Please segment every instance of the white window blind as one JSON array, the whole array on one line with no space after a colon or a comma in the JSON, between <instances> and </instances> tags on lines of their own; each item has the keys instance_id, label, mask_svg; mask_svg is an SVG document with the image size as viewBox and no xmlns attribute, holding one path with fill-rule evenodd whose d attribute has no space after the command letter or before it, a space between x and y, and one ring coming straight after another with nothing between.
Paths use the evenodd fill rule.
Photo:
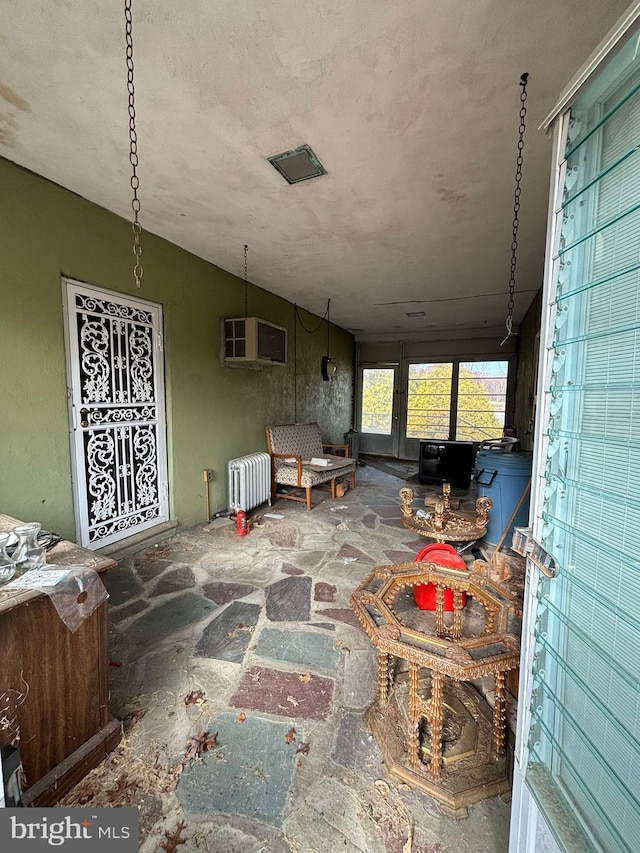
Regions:
<instances>
[{"instance_id":1,"label":"white window blind","mask_svg":"<svg viewBox=\"0 0 640 853\"><path fill-rule=\"evenodd\" d=\"M640 849L640 168L640 69L633 39L571 106L558 256L551 376L548 389L547 452L542 530L543 543L559 565L558 578L540 580L527 782L543 808L548 808L549 792L575 823L574 849L631 852ZM567 835L558 840L568 849Z\"/></svg>"}]
</instances>

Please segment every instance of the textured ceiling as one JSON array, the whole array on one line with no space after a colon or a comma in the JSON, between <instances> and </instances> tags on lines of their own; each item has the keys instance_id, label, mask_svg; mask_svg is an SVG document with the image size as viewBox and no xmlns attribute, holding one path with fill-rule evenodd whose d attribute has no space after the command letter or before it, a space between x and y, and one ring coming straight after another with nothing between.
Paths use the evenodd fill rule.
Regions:
<instances>
[{"instance_id":1,"label":"textured ceiling","mask_svg":"<svg viewBox=\"0 0 640 853\"><path fill-rule=\"evenodd\" d=\"M542 280L551 151L550 139L538 128L565 85L628 5L626 0L326 0L312 4L293 0L132 0L142 226L242 278L244 243L249 245L249 280L322 316L331 298L331 317L338 325L370 334L405 334L430 329L497 327L505 322L521 72L530 74L515 318L521 320ZM130 217L127 102L123 4L114 0L3 0L0 24L0 155L52 180L122 216ZM329 174L290 187L265 158L306 143L311 146ZM425 317L407 318L409 311L425 311Z\"/></svg>"}]
</instances>

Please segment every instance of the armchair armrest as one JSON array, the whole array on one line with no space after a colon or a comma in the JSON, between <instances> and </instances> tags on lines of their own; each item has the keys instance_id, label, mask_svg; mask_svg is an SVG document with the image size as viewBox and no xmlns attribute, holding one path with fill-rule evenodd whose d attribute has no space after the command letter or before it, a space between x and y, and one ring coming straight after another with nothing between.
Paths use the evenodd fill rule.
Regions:
<instances>
[{"instance_id":1,"label":"armchair armrest","mask_svg":"<svg viewBox=\"0 0 640 853\"><path fill-rule=\"evenodd\" d=\"M332 449L343 451L345 458L349 458L349 451L348 444L339 444L323 443L323 450L327 448L334 448Z\"/></svg>"},{"instance_id":2,"label":"armchair armrest","mask_svg":"<svg viewBox=\"0 0 640 853\"><path fill-rule=\"evenodd\" d=\"M302 458L299 454L291 453L271 453L272 463L275 469L275 459L288 460L295 460L297 467L297 484L299 488L301 486L302 470Z\"/></svg>"}]
</instances>

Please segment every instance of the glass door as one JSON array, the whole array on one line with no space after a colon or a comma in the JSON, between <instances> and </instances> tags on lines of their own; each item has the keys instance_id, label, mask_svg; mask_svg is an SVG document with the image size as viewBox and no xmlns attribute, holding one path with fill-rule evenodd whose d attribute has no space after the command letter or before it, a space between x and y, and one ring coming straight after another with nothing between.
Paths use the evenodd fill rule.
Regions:
<instances>
[{"instance_id":1,"label":"glass door","mask_svg":"<svg viewBox=\"0 0 640 853\"><path fill-rule=\"evenodd\" d=\"M398 453L398 431L397 426L399 421L398 404L399 399L398 388L398 364L393 364L362 366L360 377L360 452L397 457Z\"/></svg>"}]
</instances>

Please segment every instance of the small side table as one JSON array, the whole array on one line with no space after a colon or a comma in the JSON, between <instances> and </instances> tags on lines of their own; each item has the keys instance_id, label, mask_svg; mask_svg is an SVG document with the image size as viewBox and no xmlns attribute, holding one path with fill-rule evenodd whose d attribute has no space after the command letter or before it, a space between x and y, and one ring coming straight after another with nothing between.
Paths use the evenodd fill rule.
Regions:
<instances>
[{"instance_id":1,"label":"small side table","mask_svg":"<svg viewBox=\"0 0 640 853\"><path fill-rule=\"evenodd\" d=\"M376 567L353 592L350 603L378 652L378 696L367 717L390 773L432 795L457 813L476 801L508 791L510 784L507 776L505 684L506 673L519 666L519 638L508 630L509 617L514 613L513 601L485 577L424 562ZM460 713L475 721L473 734L467 738L466 753L448 765L443 759L443 728L446 712L450 717ZM436 589L436 612L420 611L411 600L414 585L433 582ZM495 701L492 715L487 714L487 705L468 681L491 675L495 681ZM444 589L453 589L454 611L449 614L443 610ZM473 603L473 614L462 607L463 592ZM430 682L430 695L424 698L420 684ZM461 720L458 729L467 725ZM447 693L447 682L453 683Z\"/></svg>"}]
</instances>

